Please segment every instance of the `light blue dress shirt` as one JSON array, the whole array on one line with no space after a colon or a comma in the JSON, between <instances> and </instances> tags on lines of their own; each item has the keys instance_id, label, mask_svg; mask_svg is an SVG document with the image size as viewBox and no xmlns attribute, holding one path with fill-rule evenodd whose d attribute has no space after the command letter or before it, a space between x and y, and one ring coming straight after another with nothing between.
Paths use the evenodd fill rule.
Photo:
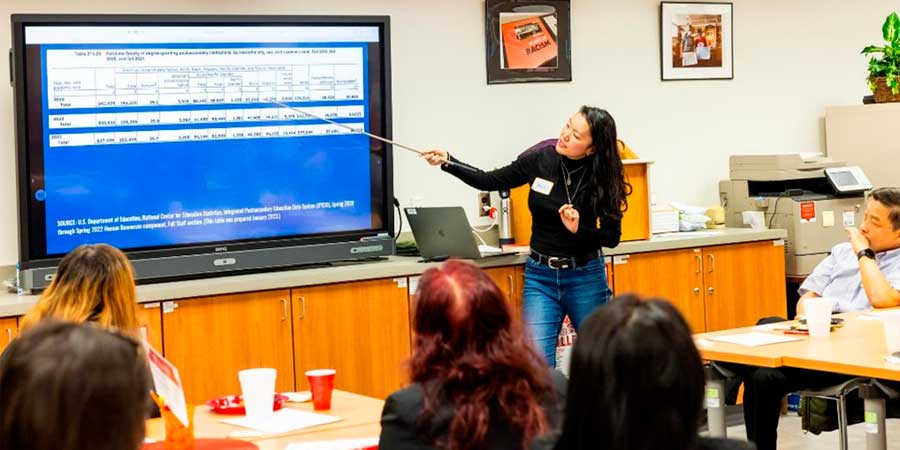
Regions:
<instances>
[{"instance_id":1,"label":"light blue dress shirt","mask_svg":"<svg viewBox=\"0 0 900 450\"><path fill-rule=\"evenodd\" d=\"M833 298L835 302L834 312L840 313L861 310L871 309L872 307L862 284L858 260L849 241L835 246L829 256L817 265L812 274L807 277L800 287L798 292L801 296L807 292L812 291L823 297ZM876 254L876 261L879 268L890 284L896 289L900 290L900 248Z\"/></svg>"}]
</instances>

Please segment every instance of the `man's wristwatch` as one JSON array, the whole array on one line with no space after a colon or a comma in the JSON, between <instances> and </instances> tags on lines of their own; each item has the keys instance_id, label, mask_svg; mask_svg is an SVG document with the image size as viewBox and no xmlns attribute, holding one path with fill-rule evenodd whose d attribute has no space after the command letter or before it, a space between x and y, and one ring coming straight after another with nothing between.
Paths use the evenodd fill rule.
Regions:
<instances>
[{"instance_id":1,"label":"man's wristwatch","mask_svg":"<svg viewBox=\"0 0 900 450\"><path fill-rule=\"evenodd\" d=\"M875 260L875 254L873 250L869 248L865 248L865 249L860 250L856 255L859 261L862 257L867 257L873 260Z\"/></svg>"}]
</instances>

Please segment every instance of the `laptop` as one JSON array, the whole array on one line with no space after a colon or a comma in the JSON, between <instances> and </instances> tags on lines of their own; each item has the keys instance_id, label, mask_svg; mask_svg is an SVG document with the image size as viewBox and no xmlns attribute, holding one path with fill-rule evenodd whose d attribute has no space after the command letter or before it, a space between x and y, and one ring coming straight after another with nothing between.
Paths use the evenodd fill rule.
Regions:
<instances>
[{"instance_id":1,"label":"laptop","mask_svg":"<svg viewBox=\"0 0 900 450\"><path fill-rule=\"evenodd\" d=\"M406 217L420 253L425 260L441 260L449 258L479 259L485 257L516 254L516 252L504 252L498 248L478 245L463 208L458 207L426 207L404 208Z\"/></svg>"}]
</instances>

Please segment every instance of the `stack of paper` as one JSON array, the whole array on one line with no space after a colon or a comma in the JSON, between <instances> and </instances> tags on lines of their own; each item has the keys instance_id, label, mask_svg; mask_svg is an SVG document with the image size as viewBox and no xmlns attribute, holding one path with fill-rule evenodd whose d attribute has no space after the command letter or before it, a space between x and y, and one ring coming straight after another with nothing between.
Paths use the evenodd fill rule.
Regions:
<instances>
[{"instance_id":1,"label":"stack of paper","mask_svg":"<svg viewBox=\"0 0 900 450\"><path fill-rule=\"evenodd\" d=\"M736 344L744 346L751 347L773 344L800 340L800 338L789 336L785 336L768 333L758 332L749 332L712 337L707 338L714 341Z\"/></svg>"},{"instance_id":2,"label":"stack of paper","mask_svg":"<svg viewBox=\"0 0 900 450\"><path fill-rule=\"evenodd\" d=\"M339 421L343 419L337 417L312 413L291 409L282 409L275 412L269 417L261 421L254 421L245 416L233 419L227 419L221 420L221 422L253 429L264 433L277 434Z\"/></svg>"},{"instance_id":3,"label":"stack of paper","mask_svg":"<svg viewBox=\"0 0 900 450\"><path fill-rule=\"evenodd\" d=\"M304 443L294 443L287 446L286 450L356 450L373 448L377 448L379 442L379 438L365 438L363 439L351 439L341 440L319 441Z\"/></svg>"}]
</instances>

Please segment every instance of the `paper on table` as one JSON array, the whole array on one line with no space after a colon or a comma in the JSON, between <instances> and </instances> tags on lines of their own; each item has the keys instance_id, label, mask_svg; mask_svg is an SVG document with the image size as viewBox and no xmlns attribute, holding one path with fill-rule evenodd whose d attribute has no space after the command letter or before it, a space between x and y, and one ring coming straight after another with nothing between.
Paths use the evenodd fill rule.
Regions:
<instances>
[{"instance_id":1,"label":"paper on table","mask_svg":"<svg viewBox=\"0 0 900 450\"><path fill-rule=\"evenodd\" d=\"M896 309L889 309L887 310L871 310L867 311L860 315L860 318L872 319L876 319L881 320L885 316L889 316L900 315L900 310Z\"/></svg>"},{"instance_id":2,"label":"paper on table","mask_svg":"<svg viewBox=\"0 0 900 450\"><path fill-rule=\"evenodd\" d=\"M376 448L379 442L379 438L375 437L373 438L351 439L339 440L319 441L303 443L295 443L287 445L286 450L350 450L372 448Z\"/></svg>"},{"instance_id":3,"label":"paper on table","mask_svg":"<svg viewBox=\"0 0 900 450\"><path fill-rule=\"evenodd\" d=\"M154 384L154 390L173 414L185 427L189 427L189 420L184 391L181 382L179 373L176 367L159 353L145 340L143 344L146 350L151 374Z\"/></svg>"},{"instance_id":4,"label":"paper on table","mask_svg":"<svg viewBox=\"0 0 900 450\"><path fill-rule=\"evenodd\" d=\"M273 413L272 415L261 422L256 422L244 416L239 418L231 419L223 419L221 422L253 429L266 433L277 434L339 421L343 419L337 417L313 413L291 409L282 409Z\"/></svg>"},{"instance_id":5,"label":"paper on table","mask_svg":"<svg viewBox=\"0 0 900 450\"><path fill-rule=\"evenodd\" d=\"M801 340L800 338L759 332L749 332L713 337L709 337L708 339L716 341L729 343L751 347Z\"/></svg>"},{"instance_id":6,"label":"paper on table","mask_svg":"<svg viewBox=\"0 0 900 450\"><path fill-rule=\"evenodd\" d=\"M759 331L769 331L786 330L790 330L790 322L778 322L774 323L766 324L754 326L753 329Z\"/></svg>"}]
</instances>

